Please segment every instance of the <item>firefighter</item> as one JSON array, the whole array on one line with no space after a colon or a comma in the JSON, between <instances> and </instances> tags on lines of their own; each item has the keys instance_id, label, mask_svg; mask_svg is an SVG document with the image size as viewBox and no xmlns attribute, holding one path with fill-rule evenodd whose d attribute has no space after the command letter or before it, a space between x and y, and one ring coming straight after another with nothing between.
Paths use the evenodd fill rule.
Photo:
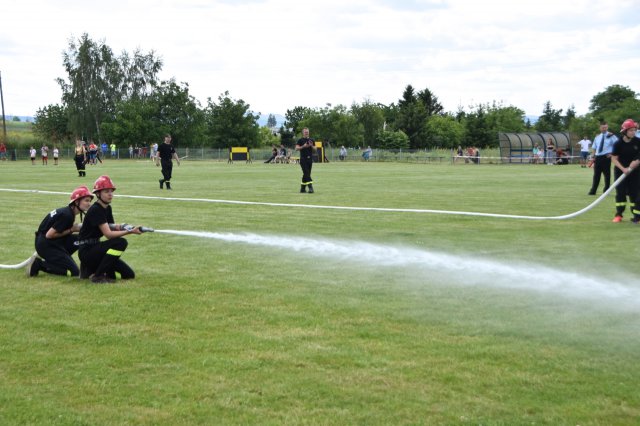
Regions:
<instances>
[{"instance_id":1,"label":"firefighter","mask_svg":"<svg viewBox=\"0 0 640 426\"><path fill-rule=\"evenodd\" d=\"M102 175L94 183L93 192L97 199L87 212L78 238L79 250L79 256L81 263L80 278L90 278L92 283L114 283L118 273L122 279L131 279L135 278L135 272L120 258L127 247L128 243L124 236L130 234L138 234L142 232L139 226L132 226L125 223L121 224L114 224L111 204L116 187L108 176ZM100 241L101 236L106 236L106 240Z\"/></svg>"},{"instance_id":2,"label":"firefighter","mask_svg":"<svg viewBox=\"0 0 640 426\"><path fill-rule=\"evenodd\" d=\"M179 167L180 163L180 160L171 142L172 139L170 134L166 134L164 138L164 143L159 146L156 156L156 166L162 166L161 172L164 178L159 180L160 189L163 189L163 185L166 184L166 189L171 191L171 182L173 164L171 159L175 159Z\"/></svg>"},{"instance_id":3,"label":"firefighter","mask_svg":"<svg viewBox=\"0 0 640 426\"><path fill-rule=\"evenodd\" d=\"M302 138L299 139L296 144L295 149L300 152L300 165L303 173L300 191L301 193L305 193L308 186L308 193L314 193L313 182L311 176L311 171L313 162L312 155L317 149L313 139L309 138L309 129L305 127L302 131Z\"/></svg>"},{"instance_id":4,"label":"firefighter","mask_svg":"<svg viewBox=\"0 0 640 426\"><path fill-rule=\"evenodd\" d=\"M620 130L621 135L617 142L613 145L611 158L614 165L614 182L624 174L626 175L625 179L620 182L616 187L616 213L612 222L619 223L623 220L623 214L628 200L631 212L633 215L632 222L637 225L640 221L640 199L638 196L638 189L640 185L639 173L635 170L640 164L640 140L636 136L638 124L631 119L627 119L623 123Z\"/></svg>"},{"instance_id":5,"label":"firefighter","mask_svg":"<svg viewBox=\"0 0 640 426\"><path fill-rule=\"evenodd\" d=\"M81 140L76 140L75 153L74 158L79 177L83 177L86 176L85 166L87 158L86 148Z\"/></svg>"},{"instance_id":6,"label":"firefighter","mask_svg":"<svg viewBox=\"0 0 640 426\"><path fill-rule=\"evenodd\" d=\"M70 196L70 202L67 206L51 211L42 221L35 234L35 247L39 257L34 258L27 266L26 270L27 276L32 277L37 276L40 271L52 274L66 276L79 276L79 268L71 256L77 249L77 234L81 228L81 223L74 223L75 218L78 214L82 215L89 209L93 196L87 187L83 185L75 189Z\"/></svg>"}]
</instances>

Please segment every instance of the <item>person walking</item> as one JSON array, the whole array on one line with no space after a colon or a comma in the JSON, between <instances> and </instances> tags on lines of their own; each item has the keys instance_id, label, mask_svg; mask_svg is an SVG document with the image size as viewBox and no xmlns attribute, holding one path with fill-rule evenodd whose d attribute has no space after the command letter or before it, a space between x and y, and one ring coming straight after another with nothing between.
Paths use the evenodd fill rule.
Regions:
<instances>
[{"instance_id":1,"label":"person walking","mask_svg":"<svg viewBox=\"0 0 640 426\"><path fill-rule=\"evenodd\" d=\"M180 160L171 142L172 138L170 134L166 134L164 138L164 143L159 145L156 157L156 166L162 166L161 172L164 178L159 180L160 189L163 189L163 185L166 184L166 189L171 191L171 183L173 163L171 159L175 159L179 167L180 163Z\"/></svg>"},{"instance_id":2,"label":"person walking","mask_svg":"<svg viewBox=\"0 0 640 426\"><path fill-rule=\"evenodd\" d=\"M92 283L115 283L116 274L120 275L121 279L135 279L135 272L121 258L128 245L128 241L123 236L130 234L141 234L140 227L126 224L115 224L111 205L116 188L109 176L103 175L96 180L93 187L93 192L96 197L96 201L88 210L78 236L79 256L81 262L80 273L80 278L90 278ZM106 237L105 241L100 241L102 236Z\"/></svg>"},{"instance_id":3,"label":"person walking","mask_svg":"<svg viewBox=\"0 0 640 426\"><path fill-rule=\"evenodd\" d=\"M313 184L311 173L313 161L312 156L317 149L313 139L309 138L309 129L305 127L302 131L302 137L296 142L295 150L300 152L300 165L303 173L300 191L301 193L305 193L307 188L309 193L314 193Z\"/></svg>"},{"instance_id":4,"label":"person walking","mask_svg":"<svg viewBox=\"0 0 640 426\"><path fill-rule=\"evenodd\" d=\"M632 220L636 224L640 223L640 200L638 196L640 188L640 173L636 170L640 163L640 139L635 136L639 125L631 119L626 119L621 126L621 136L619 140L613 144L611 159L614 165L614 181L624 174L626 175L625 179L620 182L616 187L616 213L613 220L614 224L622 221L623 215L627 202L627 198L630 205L630 210L634 216Z\"/></svg>"},{"instance_id":5,"label":"person walking","mask_svg":"<svg viewBox=\"0 0 640 426\"><path fill-rule=\"evenodd\" d=\"M616 135L608 131L608 124L605 120L600 123L600 134L596 135L592 146L592 150L595 156L593 181L590 189L587 195L595 195L599 185L601 176L604 176L604 187L603 192L607 191L610 185L611 173L611 154L613 145L618 139Z\"/></svg>"},{"instance_id":6,"label":"person walking","mask_svg":"<svg viewBox=\"0 0 640 426\"><path fill-rule=\"evenodd\" d=\"M87 161L87 155L86 148L82 140L77 139L76 142L74 159L78 173L78 177L82 177L86 176L85 166Z\"/></svg>"},{"instance_id":7,"label":"person walking","mask_svg":"<svg viewBox=\"0 0 640 426\"><path fill-rule=\"evenodd\" d=\"M93 196L86 186L79 186L71 193L69 205L65 206L52 211L45 216L35 233L35 246L38 257L33 258L26 268L27 277L35 277L41 271L51 274L65 276L79 276L79 268L71 256L77 251L77 234L81 228L81 223L74 223L76 216L84 214L90 207Z\"/></svg>"}]
</instances>

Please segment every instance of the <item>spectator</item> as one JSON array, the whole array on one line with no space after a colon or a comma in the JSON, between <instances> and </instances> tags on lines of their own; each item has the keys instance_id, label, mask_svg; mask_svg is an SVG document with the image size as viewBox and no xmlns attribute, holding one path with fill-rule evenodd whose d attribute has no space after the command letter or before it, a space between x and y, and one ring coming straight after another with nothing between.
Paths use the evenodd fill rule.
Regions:
<instances>
[{"instance_id":1,"label":"spectator","mask_svg":"<svg viewBox=\"0 0 640 426\"><path fill-rule=\"evenodd\" d=\"M363 152L362 156L365 161L369 161L370 158L372 154L372 150L369 145Z\"/></svg>"},{"instance_id":2,"label":"spectator","mask_svg":"<svg viewBox=\"0 0 640 426\"><path fill-rule=\"evenodd\" d=\"M576 144L576 147L580 147L580 162L581 168L586 168L587 166L587 161L589 156L591 143L592 143L588 138L587 136L584 136L583 139Z\"/></svg>"},{"instance_id":3,"label":"spectator","mask_svg":"<svg viewBox=\"0 0 640 426\"><path fill-rule=\"evenodd\" d=\"M347 149L343 146L341 146L339 154L339 157L340 161L344 161L347 156Z\"/></svg>"}]
</instances>

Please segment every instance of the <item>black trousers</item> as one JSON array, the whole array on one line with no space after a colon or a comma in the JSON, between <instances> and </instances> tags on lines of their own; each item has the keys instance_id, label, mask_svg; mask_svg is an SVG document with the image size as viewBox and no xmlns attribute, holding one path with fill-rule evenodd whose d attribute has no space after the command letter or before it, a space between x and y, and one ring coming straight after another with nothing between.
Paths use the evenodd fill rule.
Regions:
<instances>
[{"instance_id":1,"label":"black trousers","mask_svg":"<svg viewBox=\"0 0 640 426\"><path fill-rule=\"evenodd\" d=\"M116 278L116 273L119 273L122 279L131 279L135 278L135 273L120 257L129 245L126 239L119 237L91 245L84 245L80 247L79 256L84 274L106 275L111 278Z\"/></svg>"},{"instance_id":2,"label":"black trousers","mask_svg":"<svg viewBox=\"0 0 640 426\"><path fill-rule=\"evenodd\" d=\"M77 249L75 243L78 237L74 235L69 235L56 240L49 240L43 235L37 235L35 241L35 247L39 256L44 259L41 266L41 270L51 274L65 276L79 276L79 269L76 263L71 257Z\"/></svg>"},{"instance_id":3,"label":"black trousers","mask_svg":"<svg viewBox=\"0 0 640 426\"><path fill-rule=\"evenodd\" d=\"M85 173L85 161L84 156L81 155L77 156L79 155L75 156L75 162L77 170L80 176L83 176Z\"/></svg>"},{"instance_id":4,"label":"black trousers","mask_svg":"<svg viewBox=\"0 0 640 426\"><path fill-rule=\"evenodd\" d=\"M303 173L302 180L302 185L308 185L313 183L311 176L311 173L313 161L312 161L311 157L307 158L301 158L300 161L300 165Z\"/></svg>"},{"instance_id":5,"label":"black trousers","mask_svg":"<svg viewBox=\"0 0 640 426\"><path fill-rule=\"evenodd\" d=\"M610 185L611 175L611 158L605 155L600 156L596 156L594 164L594 172L592 186L590 192L593 193L597 191L600 181L601 174L604 176L604 192L608 189Z\"/></svg>"},{"instance_id":6,"label":"black trousers","mask_svg":"<svg viewBox=\"0 0 640 426\"><path fill-rule=\"evenodd\" d=\"M635 170L633 172L624 178L616 187L616 194L615 198L616 204L616 215L622 215L625 210L627 199L630 204L632 204L631 211L634 215L640 215L640 200L638 196L640 183L640 176ZM614 179L616 180L624 173L616 167L614 170Z\"/></svg>"},{"instance_id":7,"label":"black trousers","mask_svg":"<svg viewBox=\"0 0 640 426\"><path fill-rule=\"evenodd\" d=\"M161 160L161 164L163 179L166 182L170 182L172 176L172 172L173 164L171 160Z\"/></svg>"}]
</instances>

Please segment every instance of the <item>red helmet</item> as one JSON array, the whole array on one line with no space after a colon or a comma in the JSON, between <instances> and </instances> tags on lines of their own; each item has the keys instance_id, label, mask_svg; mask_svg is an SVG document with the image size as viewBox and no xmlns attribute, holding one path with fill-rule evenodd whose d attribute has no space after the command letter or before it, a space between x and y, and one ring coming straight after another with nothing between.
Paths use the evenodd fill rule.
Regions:
<instances>
[{"instance_id":1,"label":"red helmet","mask_svg":"<svg viewBox=\"0 0 640 426\"><path fill-rule=\"evenodd\" d=\"M77 187L72 193L70 197L71 202L73 202L79 199L86 197L91 197L91 199L93 199L93 195L85 185L84 185Z\"/></svg>"},{"instance_id":2,"label":"red helmet","mask_svg":"<svg viewBox=\"0 0 640 426\"><path fill-rule=\"evenodd\" d=\"M627 119L622 123L621 130L620 132L623 133L630 129L635 128L637 129L638 128L638 124L631 119Z\"/></svg>"},{"instance_id":3,"label":"red helmet","mask_svg":"<svg viewBox=\"0 0 640 426\"><path fill-rule=\"evenodd\" d=\"M95 182L93 188L93 193L97 193L95 192L106 189L111 189L116 190L116 188L112 181L107 175L103 175L98 178Z\"/></svg>"}]
</instances>

